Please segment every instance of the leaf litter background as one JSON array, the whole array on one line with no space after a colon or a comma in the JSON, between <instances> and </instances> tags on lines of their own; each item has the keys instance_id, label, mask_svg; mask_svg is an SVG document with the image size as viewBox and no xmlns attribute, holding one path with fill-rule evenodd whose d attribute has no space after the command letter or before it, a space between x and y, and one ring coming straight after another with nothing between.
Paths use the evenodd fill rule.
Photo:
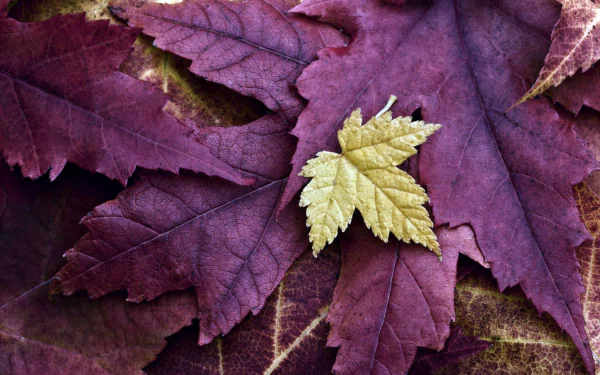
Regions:
<instances>
[{"instance_id":1,"label":"leaf litter background","mask_svg":"<svg viewBox=\"0 0 600 375\"><path fill-rule=\"evenodd\" d=\"M145 369L149 374L174 373L178 368L206 366L207 372L244 365L244 359L253 361L247 368L276 371L288 370L301 361L313 364L315 372L328 373L335 359L335 349L324 349L326 334L325 314L330 300L337 275L322 273L322 288L304 288L303 268L322 266L330 272L339 261L337 250L329 248L317 262L306 253L300 257L268 300L262 313L245 320L228 335L202 348L196 346L197 326L193 326L169 338L169 344L156 361ZM459 282L456 294L457 325L463 327L463 333L476 336L493 344L491 348L439 373L488 373L492 369L508 374L584 374L585 369L573 343L547 315L539 318L535 309L518 288L501 294L488 271L477 270ZM242 125L259 118L267 112L266 108L255 100L194 76L188 72L189 62L151 46L152 39L142 36L136 41L134 51L120 68L126 74L152 82L171 95L166 110L177 118L192 118L197 124ZM29 210L32 220L51 232L50 236L60 238L57 248L43 250L48 253L38 271L22 270L23 285L40 285L41 297L22 302L45 305L46 280L63 265L57 256L74 244L85 231L75 223L95 206L115 196L120 188L101 179L94 183L108 186L100 192L89 193L89 203L77 195L77 183L86 187L91 176L80 177L74 167L68 167L65 175L56 180L56 190L57 199L36 198L35 194L17 201L35 208L37 203L44 207L47 201L59 202L58 207L45 207ZM53 0L49 1L20 1L11 11L11 16L22 21L39 21L59 13L88 12L87 19L108 18L106 2ZM591 311L598 310L600 288L594 265L597 242L587 242L577 249L577 257L582 266L580 271L587 291L582 297L584 313L588 318ZM140 318L155 313L152 304L133 305L125 303L122 295L106 297L90 303L82 293L82 301L72 300L67 304L75 303L75 314L94 319L94 311L100 305L113 303L126 310L144 310ZM594 238L598 238L598 201L582 184L574 189L575 197L584 213L586 223ZM135 364L149 362L160 350L162 338L188 324L197 313L193 303L189 303L189 312L179 317L180 327L161 327L155 343L144 342L147 352L138 354ZM86 353L85 345L73 345L74 350L82 351L87 359L94 358L96 363L85 364L95 369L98 365L116 373L136 366L108 359L103 353ZM271 342L276 350L252 351L252 358L239 354L245 335L254 335L265 334L265 342ZM300 296L303 305L307 299L314 301L305 316L288 316L294 311L293 296ZM587 329L593 349L599 351L600 334L597 321L589 320ZM17 333L43 342L42 332L32 323L27 332ZM166 295L184 304L194 299L187 291ZM280 324L287 317L299 322L298 326L290 327ZM6 301L23 291L10 291L1 297ZM13 237L18 241L37 241L22 234ZM168 307L169 301L161 298L155 302ZM294 345L298 338L306 334L309 339ZM71 214L70 203L75 201L78 207ZM76 339L68 337L60 341L78 343ZM20 248L34 248L27 243ZM26 182L32 186L45 184ZM590 186L594 186L595 180L590 179ZM69 297L52 297L61 300ZM15 267L7 267L9 273ZM7 175L6 167L1 172Z\"/></svg>"}]
</instances>

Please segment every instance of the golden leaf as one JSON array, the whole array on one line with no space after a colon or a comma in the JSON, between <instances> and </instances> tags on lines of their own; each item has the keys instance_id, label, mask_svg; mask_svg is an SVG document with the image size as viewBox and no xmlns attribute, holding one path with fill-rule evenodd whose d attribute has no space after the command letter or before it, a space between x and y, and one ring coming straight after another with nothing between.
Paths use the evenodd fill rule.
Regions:
<instances>
[{"instance_id":1,"label":"golden leaf","mask_svg":"<svg viewBox=\"0 0 600 375\"><path fill-rule=\"evenodd\" d=\"M345 121L343 129L337 133L342 150L341 154L324 151L318 153L316 158L309 160L299 175L313 178L302 192L300 206L307 207L307 224L310 228L310 237L314 256L337 236L338 228L344 231L350 224L355 207L360 211L367 226L378 237L387 243L390 231L398 238L406 242L412 241L424 245L440 256L439 244L432 229L433 225L423 204L429 201L428 196L409 174L396 167L418 151L414 147L425 142L428 136L441 127L437 124L427 124L422 121L412 121L412 117L398 117L393 120L391 112L386 112L371 119L363 126L360 109L356 109ZM392 105L396 98L392 95L382 113Z\"/></svg>"},{"instance_id":2,"label":"golden leaf","mask_svg":"<svg viewBox=\"0 0 600 375\"><path fill-rule=\"evenodd\" d=\"M535 84L513 107L542 93L553 86L557 86L568 77L573 75L580 67L585 73L600 57L600 44L598 40L600 32L600 4L592 0L557 0L562 6L561 16L552 33L551 39L552 43L543 67Z\"/></svg>"}]
</instances>

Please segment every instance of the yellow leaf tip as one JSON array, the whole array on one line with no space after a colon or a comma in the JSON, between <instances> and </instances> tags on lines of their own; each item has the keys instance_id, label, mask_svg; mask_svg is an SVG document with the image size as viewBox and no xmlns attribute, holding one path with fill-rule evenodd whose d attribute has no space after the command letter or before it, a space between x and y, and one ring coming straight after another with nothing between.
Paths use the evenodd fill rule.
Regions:
<instances>
[{"instance_id":1,"label":"yellow leaf tip","mask_svg":"<svg viewBox=\"0 0 600 375\"><path fill-rule=\"evenodd\" d=\"M508 109L505 111L507 112L511 111L513 109L517 106L531 99L537 95L536 93L535 95L533 89L531 89L522 97Z\"/></svg>"}]
</instances>

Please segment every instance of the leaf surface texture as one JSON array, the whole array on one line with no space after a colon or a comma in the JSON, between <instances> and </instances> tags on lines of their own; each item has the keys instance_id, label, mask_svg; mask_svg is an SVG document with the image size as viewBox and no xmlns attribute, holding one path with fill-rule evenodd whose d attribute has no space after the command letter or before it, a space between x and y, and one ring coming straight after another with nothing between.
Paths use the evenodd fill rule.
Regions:
<instances>
[{"instance_id":1,"label":"leaf surface texture","mask_svg":"<svg viewBox=\"0 0 600 375\"><path fill-rule=\"evenodd\" d=\"M126 5L112 7L113 14L127 21L130 26L143 28L143 33L156 38L155 46L191 60L190 70L197 75L227 86L243 94L257 98L272 110L282 113L289 120L295 119L304 107L304 102L292 85L305 67L317 58L317 51L324 47L344 46L345 38L341 33L330 26L302 17L287 13L293 2L282 0L250 0L235 2L223 0L194 0L172 5L150 3L138 8Z\"/></svg>"},{"instance_id":2,"label":"leaf surface texture","mask_svg":"<svg viewBox=\"0 0 600 375\"><path fill-rule=\"evenodd\" d=\"M434 124L426 124L421 121L412 122L411 117L400 117L393 119L391 112L386 112L379 118L374 117L363 126L359 108L344 122L344 128L337 134L342 150L341 154L329 152L319 152L316 158L309 160L300 175L313 178L304 189L301 196L300 205L307 208L307 225L311 227L310 237L315 255L337 236L338 228L344 231L351 222L355 207L360 211L367 227L377 236L387 243L390 231L398 238L406 242L413 241L429 248L440 256L439 245L432 229L433 224L423 204L429 201L427 195L410 175L396 166L417 153L415 147L426 141L427 137L441 126Z\"/></svg>"},{"instance_id":3,"label":"leaf surface texture","mask_svg":"<svg viewBox=\"0 0 600 375\"><path fill-rule=\"evenodd\" d=\"M300 207L290 207L276 222L274 212L289 169L289 158L293 149L293 138L287 134L289 126L281 116L273 114L242 127L199 129L193 136L216 156L257 179L255 184L245 187L217 179L193 175L174 176L158 173L145 173L140 181L114 199L99 206L81 222L90 230L66 255L69 262L57 275L54 291L69 294L85 288L93 299L116 290L127 289L129 301L151 300L166 292L195 287L199 311L201 345L208 343L216 336L227 333L250 312L257 314L283 277L287 269L308 244Z\"/></svg>"},{"instance_id":4,"label":"leaf surface texture","mask_svg":"<svg viewBox=\"0 0 600 375\"><path fill-rule=\"evenodd\" d=\"M109 25L107 20L87 22L81 14L57 16L41 23L21 23L9 18L0 20L0 149L9 166L20 166L23 176L35 179L50 170L51 181L58 176L68 161L90 171L100 173L125 185L136 166L152 169L161 169L176 173L182 168L220 177L241 184L252 183L224 162L212 156L208 149L186 138L180 123L162 110L168 97L147 83L137 80L118 71L119 65L129 55L131 46L138 34L138 30Z\"/></svg>"},{"instance_id":5,"label":"leaf surface texture","mask_svg":"<svg viewBox=\"0 0 600 375\"><path fill-rule=\"evenodd\" d=\"M448 222L452 227L469 222L473 228L479 245L501 289L519 284L540 312L548 312L573 339L589 371L593 371L594 363L587 339L579 294L584 290L573 248L590 237L580 219L570 189L599 165L572 130L573 118L560 112L546 99L528 101L508 112L503 113L526 92L525 82L534 82L536 71L514 64L524 56L543 56L547 45L540 43L541 36L513 15L515 9L523 9L524 3L515 1L436 0L407 7L386 6L372 0L340 1L309 1L293 9L343 28L352 35L352 43L345 49L324 49L298 80L299 92L310 101L292 132L300 138L293 160L294 166L281 206L305 183L297 174L307 159L318 150L336 151L335 135L347 113L359 106L367 118L378 112L379 102L393 91L399 98L392 109L397 113L411 114L419 107L424 121L445 125L420 150L421 183L427 187L437 226Z\"/></svg>"}]
</instances>

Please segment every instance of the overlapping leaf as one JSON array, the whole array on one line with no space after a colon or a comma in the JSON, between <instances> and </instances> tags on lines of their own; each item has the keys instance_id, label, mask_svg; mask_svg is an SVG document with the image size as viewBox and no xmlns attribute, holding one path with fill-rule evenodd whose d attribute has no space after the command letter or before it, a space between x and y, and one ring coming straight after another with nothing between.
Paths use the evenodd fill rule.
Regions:
<instances>
[{"instance_id":1,"label":"overlapping leaf","mask_svg":"<svg viewBox=\"0 0 600 375\"><path fill-rule=\"evenodd\" d=\"M539 95L551 87L560 85L568 77L574 75L577 70L581 68L584 73L600 58L600 44L597 40L600 36L600 5L593 0L558 0L562 5L561 16L552 33L551 39L552 43L543 67L533 87L520 99L520 103Z\"/></svg>"},{"instance_id":2,"label":"overlapping leaf","mask_svg":"<svg viewBox=\"0 0 600 375\"><path fill-rule=\"evenodd\" d=\"M119 186L88 174L76 173L75 168L69 168L68 175L51 183L41 180L35 183L24 180L15 172L11 172L6 164L0 163L0 253L0 286L0 307L53 276L63 265L62 255L65 249L73 245L85 232L84 228L78 225L81 218L97 205L117 194Z\"/></svg>"},{"instance_id":3,"label":"overlapping leaf","mask_svg":"<svg viewBox=\"0 0 600 375\"><path fill-rule=\"evenodd\" d=\"M215 374L220 373L269 374L330 374L335 358L335 350L325 347L328 329L325 319L327 314L339 270L339 253L335 243L316 260L308 249L290 268L282 282L268 300L259 315L250 318L236 327L225 337L214 340L211 344L199 347L197 343L197 325L188 327L168 340L169 344L155 361L144 370L151 375L166 374L181 375L193 373ZM454 364L489 347L489 343L462 335L459 329L453 328L442 351L419 350L411 374L431 374L447 365Z\"/></svg>"},{"instance_id":4,"label":"overlapping leaf","mask_svg":"<svg viewBox=\"0 0 600 375\"><path fill-rule=\"evenodd\" d=\"M463 327L463 332L468 335L474 335L492 344L490 348L476 357L467 359L456 365L449 366L439 373L444 375L463 374L482 374L495 373L511 375L521 374L542 375L583 375L587 373L581 357L572 341L548 315L540 316L532 304L519 288L510 288L500 294L492 276L487 272L475 271L457 284L456 305L457 324Z\"/></svg>"},{"instance_id":5,"label":"overlapping leaf","mask_svg":"<svg viewBox=\"0 0 600 375\"><path fill-rule=\"evenodd\" d=\"M581 272L585 288L585 292L582 296L583 311L586 322L586 331L590 338L590 343L597 366L600 366L600 321L598 318L600 315L600 258L598 253L600 250L600 199L585 184L581 184L574 188L574 194L584 221L591 234L593 239L585 242L576 248L577 259L581 265Z\"/></svg>"},{"instance_id":6,"label":"overlapping leaf","mask_svg":"<svg viewBox=\"0 0 600 375\"><path fill-rule=\"evenodd\" d=\"M456 366L450 366L439 374L476 373L528 374L553 375L585 375L585 368L577 353L577 348L547 315L541 318L520 290L512 289L499 294L493 280L487 273L477 272L458 284L456 301L457 309L457 322L463 326L466 333L480 336L484 340L494 344L489 350ZM599 235L600 201L583 183L574 188L574 194L583 218L593 237L593 241L587 241L576 249L577 259L582 266L581 271L586 289L582 297L584 316L592 350L596 354L594 357L598 362L597 355L600 351L600 333L597 316L599 307L600 285L598 274L599 261L597 256Z\"/></svg>"},{"instance_id":7,"label":"overlapping leaf","mask_svg":"<svg viewBox=\"0 0 600 375\"><path fill-rule=\"evenodd\" d=\"M599 113L593 110L587 109L583 109L577 116L578 121L577 122L574 129L579 137L585 140L586 143L589 150L595 155L596 159L600 161L600 133L598 125L600 117ZM596 195L600 196L600 171L594 171L590 176L585 179L585 182Z\"/></svg>"},{"instance_id":8,"label":"overlapping leaf","mask_svg":"<svg viewBox=\"0 0 600 375\"><path fill-rule=\"evenodd\" d=\"M477 354L489 348L492 344L474 337L466 336L461 332L461 328L453 327L443 349L440 351L425 349L419 349L412 367L407 375L433 375L445 367L457 364L462 360Z\"/></svg>"},{"instance_id":9,"label":"overlapping leaf","mask_svg":"<svg viewBox=\"0 0 600 375\"><path fill-rule=\"evenodd\" d=\"M153 46L153 39L141 34L133 44L133 50L120 66L120 71L132 77L149 82L168 95L168 100L163 110L178 119L191 119L199 126L230 126L247 124L267 114L267 108L256 99L241 94L222 85L205 80L189 71L189 61ZM41 22L57 14L80 13L85 12L87 20L110 19L110 12L104 2L94 0L67 2L60 0L29 0L16 2L11 11L11 16L21 22Z\"/></svg>"},{"instance_id":10,"label":"overlapping leaf","mask_svg":"<svg viewBox=\"0 0 600 375\"><path fill-rule=\"evenodd\" d=\"M527 51L515 66L518 71L525 71L526 75L520 75L524 80L523 85L527 88L532 86L535 79L544 67L544 59L549 53L552 44L551 35L555 27L560 22L561 8L560 2L553 0L537 0L530 2L502 2L502 11L519 22L532 33L537 35L537 48ZM600 67L594 66L584 72L577 72L572 77L568 77L557 87L550 87L547 92L553 99L563 105L570 111L576 114L580 111L583 104L600 111ZM574 26L572 36L579 33L584 29ZM532 13L531 9L536 9ZM567 33L562 35L568 35L568 28ZM584 55L580 56L585 59Z\"/></svg>"},{"instance_id":11,"label":"overlapping leaf","mask_svg":"<svg viewBox=\"0 0 600 375\"><path fill-rule=\"evenodd\" d=\"M251 317L235 328L226 337L218 338L209 345L198 347L197 342L197 327L191 327L171 338L167 347L157 360L144 370L150 375L161 374L186 375L191 373L214 374L330 374L335 356L335 350L325 348L328 327L325 321L339 268L339 251L336 246L328 249L316 260L308 249L292 266L281 283L268 299L259 315Z\"/></svg>"},{"instance_id":12,"label":"overlapping leaf","mask_svg":"<svg viewBox=\"0 0 600 375\"><path fill-rule=\"evenodd\" d=\"M529 101L504 114L505 110L525 93L527 81L533 82L534 74L527 64L516 64L523 56L543 58L545 46L539 43L540 36L514 17L507 9L524 8L523 2L460 1L440 0L404 7L387 6L372 0L357 0L352 2L308 0L294 9L342 27L352 34L354 40L347 49L325 49L319 54L320 59L307 68L298 81L299 92L310 101L293 132L299 139L292 173L283 198L283 204L302 187L303 181L296 176L304 162L319 150L333 150L335 146L334 134L349 111L359 106L367 117L377 112L378 102L393 92L400 98L392 110L401 114L410 114L420 106L424 121L445 124L436 136L421 148L421 182L427 186L433 208L436 225L447 223L453 226L469 222L474 229L481 250L490 264L501 289L519 283L540 311L550 313L574 340L590 373L594 365L587 341L579 296L583 289L573 248L589 237L580 221L571 192L571 185L580 181L597 167L597 163L571 129L572 119L559 115L548 100Z\"/></svg>"},{"instance_id":13,"label":"overlapping leaf","mask_svg":"<svg viewBox=\"0 0 600 375\"><path fill-rule=\"evenodd\" d=\"M332 324L327 346L340 347L333 371L340 374L406 373L414 360L418 347L441 350L450 333L450 323L454 318L454 289L456 281L456 270L459 253L465 254L480 263L484 262L472 232L467 226L451 229L439 229L437 233L445 259L441 263L436 256L421 246L394 241L386 244L376 238L361 224L354 224L342 238L341 245L343 251L342 270L336 287L328 320Z\"/></svg>"},{"instance_id":14,"label":"overlapping leaf","mask_svg":"<svg viewBox=\"0 0 600 375\"><path fill-rule=\"evenodd\" d=\"M521 76L524 80L523 85L528 88L533 84L535 77L544 67L544 56L548 56L551 46L551 35L555 26L560 21L561 9L560 3L554 0L537 0L530 2L503 2L502 11L519 22L537 36L537 48L521 55L526 58L521 60L514 67L520 71L526 71L527 75ZM584 105L600 111L600 67L594 65L584 72L577 72L572 77L568 77L557 87L550 87L547 92L552 98L573 113L577 114ZM577 26L573 28L574 34L579 33L582 29ZM582 14L588 12L584 10ZM530 11L535 8L534 12Z\"/></svg>"},{"instance_id":15,"label":"overlapping leaf","mask_svg":"<svg viewBox=\"0 0 600 375\"><path fill-rule=\"evenodd\" d=\"M153 360L167 342L163 339L189 324L198 311L191 292L183 292L169 295L160 301L138 305L128 304L115 294L97 301L91 301L84 295L48 298L49 278L63 262L61 255L63 247L72 245L83 231L78 224L80 217L114 192L116 186L96 177L72 170L64 172L54 183L26 181L3 165L0 169L0 247L1 251L0 272L2 290L0 294L0 373L16 375L25 374L142 374L141 368Z\"/></svg>"},{"instance_id":16,"label":"overlapping leaf","mask_svg":"<svg viewBox=\"0 0 600 375\"><path fill-rule=\"evenodd\" d=\"M88 170L101 173L124 184L136 166L177 172L182 168L217 176L242 184L251 183L226 163L212 156L205 147L189 140L181 132L181 126L175 119L162 111L167 97L147 83L133 79L117 70L122 61L129 55L131 44L138 34L137 30L107 25L108 21L86 22L83 15L64 15L39 23L20 23L11 19L0 19L0 151L10 166L19 165L25 177L38 178L49 170L51 180L55 179L68 161Z\"/></svg>"},{"instance_id":17,"label":"overlapping leaf","mask_svg":"<svg viewBox=\"0 0 600 375\"><path fill-rule=\"evenodd\" d=\"M289 119L295 119L304 107L304 102L296 92L293 84L304 68L316 58L317 51L326 46L334 47L344 45L344 37L335 29L306 18L287 14L287 10L294 4L290 0L249 0L237 2L222 0L189 0L176 5L147 4L139 8L123 6L112 7L113 14L128 21L129 25L143 28L143 33L156 38L155 46L191 60L191 72L229 87L244 94L257 98L269 108L285 115ZM112 5L122 5L118 2Z\"/></svg>"},{"instance_id":18,"label":"overlapping leaf","mask_svg":"<svg viewBox=\"0 0 600 375\"><path fill-rule=\"evenodd\" d=\"M293 139L287 134L288 124L279 115L272 115L242 127L201 129L193 136L218 157L258 180L252 186L242 187L221 180L193 175L174 176L157 173L144 174L141 181L122 193L114 200L97 207L82 223L90 230L66 256L69 262L57 275L60 280L54 286L54 291L70 294L85 288L94 298L116 290L127 289L130 302L152 299L168 291L195 287L198 301L200 325L200 344L208 343L218 334L226 333L250 312L257 314L283 277L287 269L306 247L308 240L303 223L303 214L299 207L292 207L275 220L274 212L289 169L289 159L293 150Z\"/></svg>"},{"instance_id":19,"label":"overlapping leaf","mask_svg":"<svg viewBox=\"0 0 600 375\"><path fill-rule=\"evenodd\" d=\"M133 77L150 82L167 94L170 99L163 109L176 118L193 120L199 127L212 126L230 127L247 124L267 114L267 108L256 99L242 95L222 85L208 81L192 73L189 69L189 61L168 52L159 49L152 45L152 38L142 35L134 42L134 50L121 66L123 72Z\"/></svg>"},{"instance_id":20,"label":"overlapping leaf","mask_svg":"<svg viewBox=\"0 0 600 375\"><path fill-rule=\"evenodd\" d=\"M300 205L307 208L307 226L311 227L310 236L315 256L338 235L338 228L344 231L350 223L355 209L359 210L367 227L378 237L387 242L391 231L397 238L407 242L413 241L427 247L440 256L439 244L432 229L433 224L424 205L428 200L427 194L408 173L396 167L418 151L414 148L422 143L441 126L414 120L409 117L398 117L394 119L389 111L371 119L363 125L359 108L344 122L344 128L337 134L343 153L320 152L303 167L301 176L313 178L302 192ZM391 97L388 106L395 98Z\"/></svg>"}]
</instances>

